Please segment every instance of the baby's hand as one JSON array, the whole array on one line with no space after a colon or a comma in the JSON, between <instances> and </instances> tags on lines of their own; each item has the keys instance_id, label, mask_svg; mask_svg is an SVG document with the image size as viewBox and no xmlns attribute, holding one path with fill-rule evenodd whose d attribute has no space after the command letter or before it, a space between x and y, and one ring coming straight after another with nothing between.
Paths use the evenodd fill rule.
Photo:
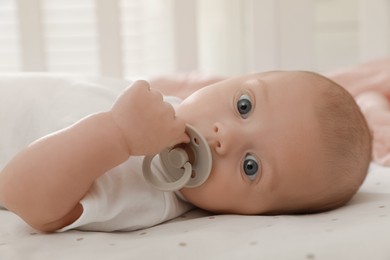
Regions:
<instances>
[{"instance_id":1,"label":"baby's hand","mask_svg":"<svg viewBox=\"0 0 390 260\"><path fill-rule=\"evenodd\" d=\"M151 89L148 82L140 80L135 82L121 94L114 104L111 110L112 117L119 128L126 142L131 155L148 155L157 154L166 147L185 142L189 142L189 138L185 132L185 123L182 119L175 117L175 112L173 108L170 104L163 101L163 97L158 91Z\"/></svg>"},{"instance_id":2,"label":"baby's hand","mask_svg":"<svg viewBox=\"0 0 390 260\"><path fill-rule=\"evenodd\" d=\"M370 91L368 92L364 92L356 97L356 101L361 109L368 123L373 135L373 149L372 153L374 161L378 163L386 166L390 166L390 104L387 98L382 94L378 92Z\"/></svg>"}]
</instances>

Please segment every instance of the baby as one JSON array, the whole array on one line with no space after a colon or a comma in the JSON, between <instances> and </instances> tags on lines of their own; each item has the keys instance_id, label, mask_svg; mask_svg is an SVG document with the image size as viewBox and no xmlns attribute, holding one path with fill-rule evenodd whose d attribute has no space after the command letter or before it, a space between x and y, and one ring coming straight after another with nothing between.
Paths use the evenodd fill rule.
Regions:
<instances>
[{"instance_id":1,"label":"baby","mask_svg":"<svg viewBox=\"0 0 390 260\"><path fill-rule=\"evenodd\" d=\"M192 94L176 88L160 89L165 94L177 94L183 101L174 98L163 99L162 94L146 81L136 81L115 100L111 97L101 101L103 94L99 93L99 102L113 103L111 107L94 108L95 112L68 127L43 137L22 150L0 171L0 204L17 214L34 228L46 232L76 228L86 230L112 231L117 230L133 230L154 225L179 216L194 206L216 213L255 214L286 214L319 212L336 208L348 202L356 192L366 176L371 157L371 136L365 120L352 96L340 86L327 78L311 72L291 71L275 71L245 75L222 81L194 90ZM195 188L184 188L177 192L162 192L149 187L142 178L141 168L142 156L156 154L166 147L190 141L185 132L185 124L190 124L203 134L210 146L213 160L212 171L205 183ZM167 177L158 162L154 162L154 171L159 172L162 179ZM62 103L59 94L51 104ZM94 99L92 93L85 99Z\"/></svg>"}]
</instances>

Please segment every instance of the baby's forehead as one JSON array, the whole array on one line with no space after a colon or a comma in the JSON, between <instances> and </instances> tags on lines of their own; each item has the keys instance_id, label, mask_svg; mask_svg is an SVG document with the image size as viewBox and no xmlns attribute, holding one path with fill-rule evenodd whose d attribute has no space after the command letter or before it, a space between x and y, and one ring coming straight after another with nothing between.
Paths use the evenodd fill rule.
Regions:
<instances>
[{"instance_id":1,"label":"baby's forehead","mask_svg":"<svg viewBox=\"0 0 390 260\"><path fill-rule=\"evenodd\" d=\"M259 79L260 80L269 78L276 79L283 81L288 81L293 83L296 82L316 82L320 81L325 78L319 74L313 72L307 71L268 71L266 72L262 72L255 74L251 75L254 77Z\"/></svg>"},{"instance_id":2,"label":"baby's forehead","mask_svg":"<svg viewBox=\"0 0 390 260\"><path fill-rule=\"evenodd\" d=\"M252 85L258 87L264 86L272 88L277 91L286 91L290 90L314 93L320 93L324 90L321 86L327 85L327 79L320 75L315 73L303 71L268 71L266 72L261 72L259 73L246 75L243 79L242 84L245 85Z\"/></svg>"}]
</instances>

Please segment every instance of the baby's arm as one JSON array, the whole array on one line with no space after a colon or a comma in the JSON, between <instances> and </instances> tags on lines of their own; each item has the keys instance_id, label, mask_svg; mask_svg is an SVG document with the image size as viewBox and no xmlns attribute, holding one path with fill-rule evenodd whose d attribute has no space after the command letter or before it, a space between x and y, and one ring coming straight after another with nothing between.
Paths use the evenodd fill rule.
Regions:
<instances>
[{"instance_id":1,"label":"baby's arm","mask_svg":"<svg viewBox=\"0 0 390 260\"><path fill-rule=\"evenodd\" d=\"M0 204L13 211L33 227L43 231L53 231L74 222L81 214L83 209L79 202L88 191L94 181L108 170L123 162L131 155L142 155L157 153L165 147L176 143L189 141L185 132L185 122L175 117L173 108L162 100L161 94L149 89L149 84L143 81L137 81L117 99L110 111L95 114L83 119L72 126L36 141L13 158L0 173Z\"/></svg>"}]
</instances>

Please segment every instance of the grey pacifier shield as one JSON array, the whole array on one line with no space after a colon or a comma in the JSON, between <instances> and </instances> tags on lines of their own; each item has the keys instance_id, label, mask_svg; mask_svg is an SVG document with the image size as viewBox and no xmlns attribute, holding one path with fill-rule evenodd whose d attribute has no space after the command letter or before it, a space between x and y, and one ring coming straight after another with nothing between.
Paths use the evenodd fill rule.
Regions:
<instances>
[{"instance_id":1,"label":"grey pacifier shield","mask_svg":"<svg viewBox=\"0 0 390 260\"><path fill-rule=\"evenodd\" d=\"M194 161L192 164L192 168L193 174L190 180L186 183L185 187L195 187L200 185L204 183L208 177L210 173L212 165L212 161L211 152L208 144L204 137L193 127L187 124L186 131L190 138L190 142L189 144L194 154ZM172 162L169 158L171 153L169 150L164 150L159 154L161 163L164 168L169 174L173 179L178 180L183 174L183 169L175 167Z\"/></svg>"},{"instance_id":2,"label":"grey pacifier shield","mask_svg":"<svg viewBox=\"0 0 390 260\"><path fill-rule=\"evenodd\" d=\"M210 149L208 144L204 137L193 127L190 125L186 125L186 132L190 138L190 142L187 149L191 149L192 154L194 158L190 161L188 156L184 149L180 148L172 148L172 147L164 149L159 155L160 160L165 172L169 175L169 179L173 180L173 182L164 182L158 179L151 171L150 166L151 162L155 155L145 157L143 163L143 173L146 181L155 188L165 191L173 191L178 190L184 187L198 187L206 181L210 173L212 165L212 158Z\"/></svg>"}]
</instances>

